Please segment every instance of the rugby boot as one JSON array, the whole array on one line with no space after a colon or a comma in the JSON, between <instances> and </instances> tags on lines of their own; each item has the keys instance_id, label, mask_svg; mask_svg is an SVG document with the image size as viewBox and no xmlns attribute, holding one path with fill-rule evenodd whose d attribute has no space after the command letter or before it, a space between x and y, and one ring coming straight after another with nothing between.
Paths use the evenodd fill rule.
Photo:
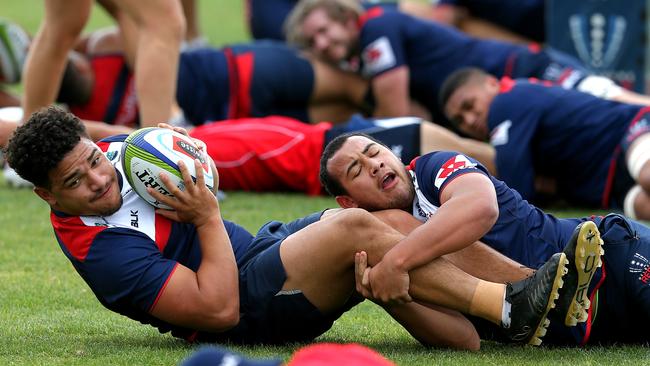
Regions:
<instances>
[{"instance_id":1,"label":"rugby boot","mask_svg":"<svg viewBox=\"0 0 650 366\"><path fill-rule=\"evenodd\" d=\"M568 272L564 279L564 286L560 291L560 296L557 302L557 306L554 311L566 326L574 326L578 323L587 321L588 311L591 305L588 296L589 285L597 268L602 266L601 255L605 254L602 247L603 241L595 223L591 221L586 221L579 224L575 229L569 241L563 251L569 261Z\"/></svg>"},{"instance_id":2,"label":"rugby boot","mask_svg":"<svg viewBox=\"0 0 650 366\"><path fill-rule=\"evenodd\" d=\"M507 284L505 299L510 305L510 323L508 327L503 327L503 331L509 340L516 343L526 343L532 345L540 345L542 337L546 334L547 328L550 322L547 318L548 313L555 305L555 301L559 296L559 290L563 285L563 277L567 271L566 266L568 262L564 253L556 253L541 267L531 276L523 280Z\"/></svg>"}]
</instances>

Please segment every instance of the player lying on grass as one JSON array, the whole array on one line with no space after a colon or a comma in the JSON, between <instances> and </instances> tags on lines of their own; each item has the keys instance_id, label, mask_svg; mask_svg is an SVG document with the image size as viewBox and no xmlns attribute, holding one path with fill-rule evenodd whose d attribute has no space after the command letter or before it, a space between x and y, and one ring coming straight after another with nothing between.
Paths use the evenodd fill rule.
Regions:
<instances>
[{"instance_id":1,"label":"player lying on grass","mask_svg":"<svg viewBox=\"0 0 650 366\"><path fill-rule=\"evenodd\" d=\"M392 147L406 163L421 154L432 150L449 149L459 150L477 158L487 166L492 166L494 151L489 144L466 138L462 138L435 124L415 118L377 120L355 117L345 124L335 125L325 122L312 125L278 115L262 118L236 119L207 124L190 130L191 135L206 143L208 153L215 162L220 174L220 188L226 190L277 191L298 191L313 195L323 193L318 178L318 164L324 145L336 136L349 131L363 131L374 136ZM92 139L97 140L109 136L134 131L126 127L87 121L85 125ZM0 108L0 146L5 146L10 135L16 127L16 122L2 120Z\"/></svg>"},{"instance_id":2,"label":"player lying on grass","mask_svg":"<svg viewBox=\"0 0 650 366\"><path fill-rule=\"evenodd\" d=\"M341 207L373 210L398 209L409 212L423 224L406 231L407 236L384 255L366 275L366 282L373 296L385 300L408 298L410 271L435 258L465 248L478 240L527 267L536 268L561 249L578 265L578 276L567 276L564 289L577 289L580 307L575 318L589 321L579 327L553 327L547 340L567 344L583 344L589 342L649 342L650 336L645 330L650 324L650 266L650 229L639 223L614 214L603 217L558 219L523 200L517 192L490 175L479 162L460 153L443 151L426 154L416 159L407 167L384 145L368 136L354 134L337 137L325 148L321 163L321 181ZM600 262L599 249L592 246L586 251L564 246L576 235L574 228L590 219L597 224L605 244L602 270L594 268ZM551 325L558 325L575 323L563 314L551 313ZM590 237L598 231L593 223L588 222L590 229L583 228L579 235L592 244ZM589 313L584 311L592 303Z\"/></svg>"},{"instance_id":3,"label":"player lying on grass","mask_svg":"<svg viewBox=\"0 0 650 366\"><path fill-rule=\"evenodd\" d=\"M6 151L9 162L21 176L34 184L36 194L50 205L52 224L61 249L104 306L128 317L190 341L229 341L241 343L281 343L310 340L325 332L340 315L363 299L355 293L355 263L364 251L371 266L378 263L383 254L403 239L403 235L379 219L390 214L410 217L397 211L372 215L364 210L325 210L286 224L273 221L263 226L255 237L239 226L222 218L219 205L212 192L205 186L202 173L193 183L185 166L180 166L187 190L169 189L176 199L149 192L161 202L172 207L174 211L154 210L130 188L121 171L120 153L124 135L104 140L96 146L88 137L80 121L73 115L52 107L35 114L15 132ZM511 342L538 343L544 332L546 314L552 307L568 263L565 253L557 253L531 277L506 285L482 280L465 273L446 258L435 259L410 272L412 302L397 302L385 305L385 309L423 343L473 349L479 348L479 339L472 325L456 310L484 318L497 325ZM467 263L484 262L483 268L522 270L500 256L488 256L485 249L457 254L453 262L471 271L477 269ZM558 301L570 304L576 299L574 287ZM575 267L571 262L567 269L574 275Z\"/></svg>"},{"instance_id":4,"label":"player lying on grass","mask_svg":"<svg viewBox=\"0 0 650 366\"><path fill-rule=\"evenodd\" d=\"M605 100L572 90L568 90L533 80L515 79L498 79L478 69L468 68L453 73L445 82L441 95L441 103L449 119L468 135L482 141L488 140L495 148L498 177L528 200L536 200L535 176L539 174L556 181L550 195L564 199L570 203L603 208L623 209L628 217L650 220L650 108L639 105L631 105Z\"/></svg>"}]
</instances>

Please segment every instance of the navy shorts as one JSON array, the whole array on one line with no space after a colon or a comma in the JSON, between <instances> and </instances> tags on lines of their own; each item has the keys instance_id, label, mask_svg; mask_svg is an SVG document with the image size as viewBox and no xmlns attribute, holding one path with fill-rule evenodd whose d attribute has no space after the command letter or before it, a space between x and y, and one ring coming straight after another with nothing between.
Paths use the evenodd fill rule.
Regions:
<instances>
[{"instance_id":1,"label":"navy shorts","mask_svg":"<svg viewBox=\"0 0 650 366\"><path fill-rule=\"evenodd\" d=\"M235 328L223 333L211 335L201 335L200 342L230 342L242 344L282 344L292 342L308 342L330 329L334 321L346 311L364 299L356 297L352 298L339 310L330 314L323 314L305 298L301 292L280 292L287 276L279 252L282 241L292 234L319 220L323 212L318 212L286 224L275 221L267 223L260 229L246 253L238 262L239 269L240 305L240 322Z\"/></svg>"},{"instance_id":2,"label":"navy shorts","mask_svg":"<svg viewBox=\"0 0 650 366\"><path fill-rule=\"evenodd\" d=\"M650 279L650 227L616 214L611 214L603 218L595 218L604 243L603 269L598 269L591 283L590 290L592 301L591 317L592 315L591 329L588 329L587 323L582 323L575 327L564 327L561 320L550 317L551 323L548 333L544 339L544 343L562 345L577 345L583 343L586 336L588 344L629 343L650 343ZM599 286L597 294L593 292Z\"/></svg>"},{"instance_id":3,"label":"navy shorts","mask_svg":"<svg viewBox=\"0 0 650 366\"><path fill-rule=\"evenodd\" d=\"M251 117L262 117L270 115L280 115L289 117L305 122L309 121L308 107L313 93L315 81L314 71L311 62L301 55L300 51L286 45L267 41L268 46L264 47L264 43L257 43L254 52L254 63L252 70L250 89L251 107ZM232 47L236 50L245 47Z\"/></svg>"},{"instance_id":4,"label":"navy shorts","mask_svg":"<svg viewBox=\"0 0 650 366\"><path fill-rule=\"evenodd\" d=\"M228 105L230 98L230 77L225 53L220 50L207 48L183 52L180 56L176 97L185 117L194 125L201 125L206 122L226 119L228 115Z\"/></svg>"}]
</instances>

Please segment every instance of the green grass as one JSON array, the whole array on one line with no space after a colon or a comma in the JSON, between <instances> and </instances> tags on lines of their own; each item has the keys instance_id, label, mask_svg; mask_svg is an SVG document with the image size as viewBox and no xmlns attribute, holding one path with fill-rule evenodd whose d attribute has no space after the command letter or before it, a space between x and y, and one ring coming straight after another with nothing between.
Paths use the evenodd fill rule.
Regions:
<instances>
[{"instance_id":1,"label":"green grass","mask_svg":"<svg viewBox=\"0 0 650 366\"><path fill-rule=\"evenodd\" d=\"M103 308L61 252L52 233L47 206L30 191L9 189L0 178L0 365L123 365L156 364L173 365L196 349L167 335L160 335L154 328L137 323ZM637 365L650 363L650 355L646 347L618 347L578 349L551 349L507 346L485 341L478 353L423 348L379 308L369 303L364 303L343 316L330 331L320 337L317 341L340 342L360 342L373 348L401 365L517 365L524 364L539 365L598 365L602 364ZM334 201L328 198L310 198L296 194L260 194L229 192L228 199L221 205L225 218L238 222L252 232L269 219L288 220L334 205ZM201 25L210 42L216 45L246 40L241 0L201 0ZM2 0L2 16L15 20L32 32L37 29L42 13L43 0ZM287 359L299 345L288 345L284 347L232 347L248 355L261 357L276 356ZM94 11L90 29L111 24L101 11ZM580 216L588 213L580 210L564 210L556 213L562 216Z\"/></svg>"}]
</instances>

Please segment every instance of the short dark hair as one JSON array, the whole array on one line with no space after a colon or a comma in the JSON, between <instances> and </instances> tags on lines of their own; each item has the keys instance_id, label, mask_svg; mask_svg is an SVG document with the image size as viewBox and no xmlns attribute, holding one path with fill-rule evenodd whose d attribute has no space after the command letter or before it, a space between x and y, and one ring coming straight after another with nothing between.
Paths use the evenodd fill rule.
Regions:
<instances>
[{"instance_id":1,"label":"short dark hair","mask_svg":"<svg viewBox=\"0 0 650 366\"><path fill-rule=\"evenodd\" d=\"M444 111L446 104L453 93L460 87L466 84L470 80L477 76L488 76L487 72L475 67L464 67L450 74L445 80L441 86L438 99L440 110Z\"/></svg>"},{"instance_id":2,"label":"short dark hair","mask_svg":"<svg viewBox=\"0 0 650 366\"><path fill-rule=\"evenodd\" d=\"M381 145L388 147L386 144L378 140L374 137L362 132L348 132L340 135L331 140L325 147L321 156L320 163L319 176L320 182L324 189L332 196L338 196L347 194L347 192L340 183L340 181L331 175L327 168L328 161L336 154L350 137L357 136L364 137Z\"/></svg>"},{"instance_id":3,"label":"short dark hair","mask_svg":"<svg viewBox=\"0 0 650 366\"><path fill-rule=\"evenodd\" d=\"M88 138L85 128L81 121L74 115L54 106L44 108L33 114L25 124L17 128L10 139L5 151L8 164L16 171L18 175L39 187L51 188L49 177L50 171L56 167L64 157L68 153L78 144L82 137Z\"/></svg>"}]
</instances>

